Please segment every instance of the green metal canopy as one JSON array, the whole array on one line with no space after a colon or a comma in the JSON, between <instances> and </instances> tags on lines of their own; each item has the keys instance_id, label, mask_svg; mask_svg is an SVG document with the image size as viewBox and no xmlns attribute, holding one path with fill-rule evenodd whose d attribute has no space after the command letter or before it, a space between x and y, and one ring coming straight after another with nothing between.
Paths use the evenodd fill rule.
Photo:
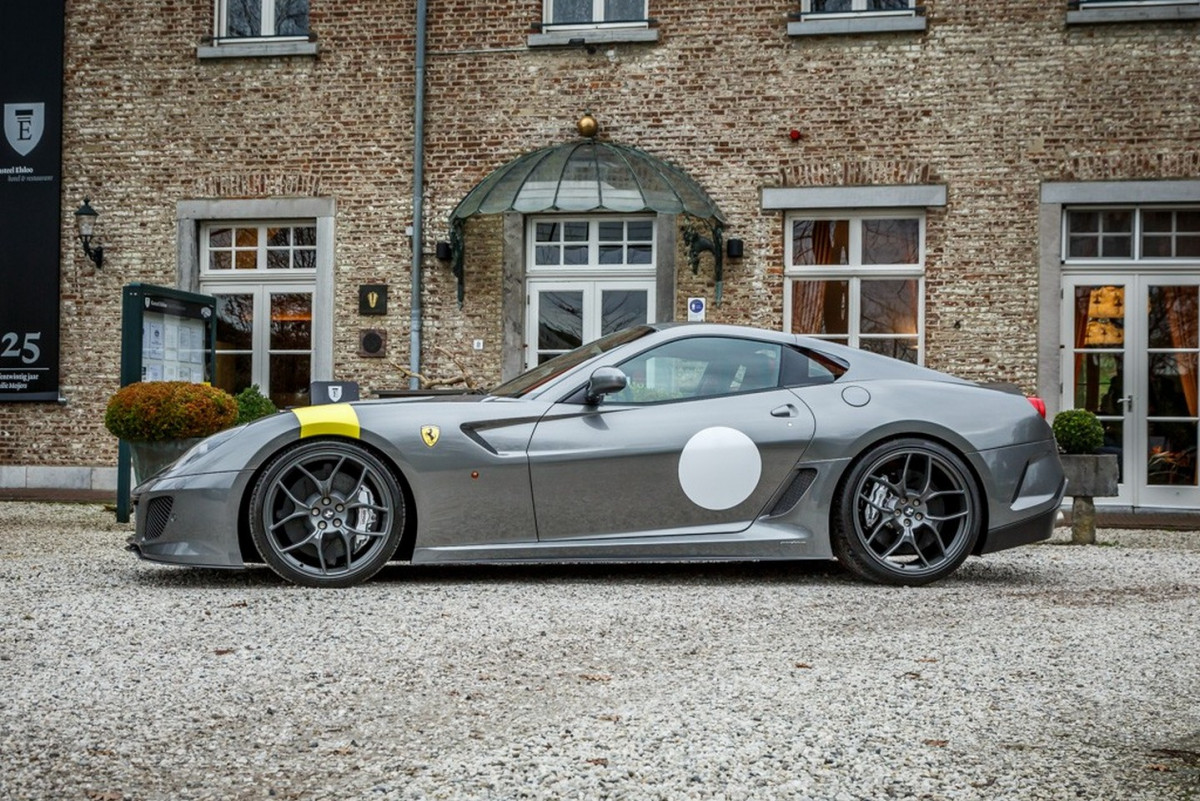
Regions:
<instances>
[{"instance_id":1,"label":"green metal canopy","mask_svg":"<svg viewBox=\"0 0 1200 801\"><path fill-rule=\"evenodd\" d=\"M691 177L676 167L637 148L589 139L538 149L497 168L467 194L450 215L454 273L458 280L458 298L461 306L463 295L463 227L466 219L477 214L491 214L512 211L523 213L612 211L620 213L655 212L684 215L702 221L711 229L711 240L692 233L688 236L692 267L696 269L699 251L711 249L715 257L718 283L722 280L721 236L725 218L713 200Z\"/></svg>"}]
</instances>

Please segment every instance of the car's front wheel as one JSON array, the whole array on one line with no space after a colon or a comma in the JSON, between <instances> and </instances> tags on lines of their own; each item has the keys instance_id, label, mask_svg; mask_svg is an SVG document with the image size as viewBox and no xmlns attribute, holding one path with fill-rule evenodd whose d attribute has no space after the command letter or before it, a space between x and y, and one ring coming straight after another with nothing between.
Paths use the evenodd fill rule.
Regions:
<instances>
[{"instance_id":1,"label":"car's front wheel","mask_svg":"<svg viewBox=\"0 0 1200 801\"><path fill-rule=\"evenodd\" d=\"M939 443L921 439L908 438L880 444L857 461L842 484L833 514L832 542L835 555L848 570L862 577L888 584L922 585L953 573L975 546L981 527L980 495L970 471L961 458Z\"/></svg>"},{"instance_id":2,"label":"car's front wheel","mask_svg":"<svg viewBox=\"0 0 1200 801\"><path fill-rule=\"evenodd\" d=\"M404 495L393 473L379 458L361 446L341 440L316 440L293 446L274 458L256 481L250 500L250 532L261 557L280 576L298 584L317 587L345 587L364 581L377 572L395 554L404 530L405 506Z\"/></svg>"}]
</instances>

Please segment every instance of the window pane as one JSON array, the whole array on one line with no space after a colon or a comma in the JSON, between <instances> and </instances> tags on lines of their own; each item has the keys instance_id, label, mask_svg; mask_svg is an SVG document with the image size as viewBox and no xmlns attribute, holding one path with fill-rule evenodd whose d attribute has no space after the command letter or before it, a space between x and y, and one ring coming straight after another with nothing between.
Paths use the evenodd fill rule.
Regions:
<instances>
[{"instance_id":1,"label":"window pane","mask_svg":"<svg viewBox=\"0 0 1200 801\"><path fill-rule=\"evenodd\" d=\"M1200 236L1179 236L1176 242L1176 251L1175 256L1179 258L1196 258L1200 257Z\"/></svg>"},{"instance_id":2,"label":"window pane","mask_svg":"<svg viewBox=\"0 0 1200 801\"><path fill-rule=\"evenodd\" d=\"M559 225L556 223L537 223L535 227L535 240L538 242L555 242L559 240Z\"/></svg>"},{"instance_id":3,"label":"window pane","mask_svg":"<svg viewBox=\"0 0 1200 801\"><path fill-rule=\"evenodd\" d=\"M793 225L793 265L844 265L849 263L849 220L794 220Z\"/></svg>"},{"instance_id":4,"label":"window pane","mask_svg":"<svg viewBox=\"0 0 1200 801\"><path fill-rule=\"evenodd\" d=\"M792 333L805 334L847 334L849 330L848 310L849 306L849 281L792 281L792 304L791 325Z\"/></svg>"},{"instance_id":5,"label":"window pane","mask_svg":"<svg viewBox=\"0 0 1200 801\"><path fill-rule=\"evenodd\" d=\"M862 280L861 285L861 316L860 331L864 334L891 333L916 334L918 329L917 324L918 311L917 307L918 283L917 279L897 280Z\"/></svg>"},{"instance_id":6,"label":"window pane","mask_svg":"<svg viewBox=\"0 0 1200 801\"><path fill-rule=\"evenodd\" d=\"M599 262L603 265L618 265L624 263L624 247L619 245L608 245L599 247Z\"/></svg>"},{"instance_id":7,"label":"window pane","mask_svg":"<svg viewBox=\"0 0 1200 801\"><path fill-rule=\"evenodd\" d=\"M583 345L583 293L576 291L569 292L545 291L538 294L538 350L567 350Z\"/></svg>"},{"instance_id":8,"label":"window pane","mask_svg":"<svg viewBox=\"0 0 1200 801\"><path fill-rule=\"evenodd\" d=\"M851 0L812 0L812 11L817 13L826 12L840 12L852 10L852 4Z\"/></svg>"},{"instance_id":9,"label":"window pane","mask_svg":"<svg viewBox=\"0 0 1200 801\"><path fill-rule=\"evenodd\" d=\"M269 250L267 256L267 269L288 269L290 266L289 251L283 250Z\"/></svg>"},{"instance_id":10,"label":"window pane","mask_svg":"<svg viewBox=\"0 0 1200 801\"><path fill-rule=\"evenodd\" d=\"M309 0L275 0L275 35L306 35L309 31Z\"/></svg>"},{"instance_id":11,"label":"window pane","mask_svg":"<svg viewBox=\"0 0 1200 801\"><path fill-rule=\"evenodd\" d=\"M1191 417L1197 414L1197 353L1167 353L1149 354L1149 391L1147 395L1147 413L1153 417Z\"/></svg>"},{"instance_id":12,"label":"window pane","mask_svg":"<svg viewBox=\"0 0 1200 801\"><path fill-rule=\"evenodd\" d=\"M1132 236L1104 236L1101 241L1101 253L1104 258L1121 258L1131 256L1132 251L1131 246Z\"/></svg>"},{"instance_id":13,"label":"window pane","mask_svg":"<svg viewBox=\"0 0 1200 801\"><path fill-rule=\"evenodd\" d=\"M258 36L262 34L261 25L261 0L225 0L227 16L226 36L237 37Z\"/></svg>"},{"instance_id":14,"label":"window pane","mask_svg":"<svg viewBox=\"0 0 1200 801\"><path fill-rule=\"evenodd\" d=\"M258 229L254 228L238 228L236 231L236 246L239 248L256 248L258 243Z\"/></svg>"},{"instance_id":15,"label":"window pane","mask_svg":"<svg viewBox=\"0 0 1200 801\"><path fill-rule=\"evenodd\" d=\"M1142 256L1145 258L1168 258L1172 255L1171 250L1172 241L1170 236L1144 236L1142 242Z\"/></svg>"},{"instance_id":16,"label":"window pane","mask_svg":"<svg viewBox=\"0 0 1200 801\"><path fill-rule=\"evenodd\" d=\"M311 377L311 357L307 354L274 354L269 357L269 396L278 408L283 409L288 407L303 406L310 404L309 388Z\"/></svg>"},{"instance_id":17,"label":"window pane","mask_svg":"<svg viewBox=\"0 0 1200 801\"><path fill-rule=\"evenodd\" d=\"M558 246L538 245L535 249L535 263L538 265L556 265L560 263L560 255L561 251Z\"/></svg>"},{"instance_id":18,"label":"window pane","mask_svg":"<svg viewBox=\"0 0 1200 801\"><path fill-rule=\"evenodd\" d=\"M1074 258L1094 258L1098 256L1098 246L1099 242L1098 237L1088 236L1073 236L1069 238L1068 256Z\"/></svg>"},{"instance_id":19,"label":"window pane","mask_svg":"<svg viewBox=\"0 0 1200 801\"><path fill-rule=\"evenodd\" d=\"M592 22L592 0L553 0L551 19L552 23L561 24L588 22Z\"/></svg>"},{"instance_id":20,"label":"window pane","mask_svg":"<svg viewBox=\"0 0 1200 801\"><path fill-rule=\"evenodd\" d=\"M1197 427L1195 422L1150 422L1148 426L1147 483L1151 485L1177 485L1196 486L1196 477Z\"/></svg>"},{"instance_id":21,"label":"window pane","mask_svg":"<svg viewBox=\"0 0 1200 801\"><path fill-rule=\"evenodd\" d=\"M863 248L862 264L917 264L919 260L919 221L915 219L865 219L862 224Z\"/></svg>"},{"instance_id":22,"label":"window pane","mask_svg":"<svg viewBox=\"0 0 1200 801\"><path fill-rule=\"evenodd\" d=\"M216 330L217 350L249 350L252 346L254 297L250 294L238 294L234 295L216 295Z\"/></svg>"},{"instance_id":23,"label":"window pane","mask_svg":"<svg viewBox=\"0 0 1200 801\"><path fill-rule=\"evenodd\" d=\"M307 293L271 293L271 308L270 337L269 346L271 350L311 350L311 325L312 321L311 302L311 295Z\"/></svg>"},{"instance_id":24,"label":"window pane","mask_svg":"<svg viewBox=\"0 0 1200 801\"><path fill-rule=\"evenodd\" d=\"M1133 215L1131 211L1127 210L1114 210L1102 212L1102 222L1103 230L1107 233L1132 233L1132 227Z\"/></svg>"},{"instance_id":25,"label":"window pane","mask_svg":"<svg viewBox=\"0 0 1200 801\"><path fill-rule=\"evenodd\" d=\"M568 222L563 225L563 240L569 242L584 242L588 241L589 224L586 222Z\"/></svg>"},{"instance_id":26,"label":"window pane","mask_svg":"<svg viewBox=\"0 0 1200 801\"><path fill-rule=\"evenodd\" d=\"M563 253L564 257L563 262L564 265L588 265L588 250L587 246L568 246L563 248Z\"/></svg>"},{"instance_id":27,"label":"window pane","mask_svg":"<svg viewBox=\"0 0 1200 801\"><path fill-rule=\"evenodd\" d=\"M645 19L644 0L605 0L604 21L613 22L640 20Z\"/></svg>"},{"instance_id":28,"label":"window pane","mask_svg":"<svg viewBox=\"0 0 1200 801\"><path fill-rule=\"evenodd\" d=\"M602 290L602 305L601 336L606 335L634 325L648 322L648 294L646 290Z\"/></svg>"},{"instance_id":29,"label":"window pane","mask_svg":"<svg viewBox=\"0 0 1200 801\"><path fill-rule=\"evenodd\" d=\"M315 250L298 250L293 253L293 267L296 269L316 269L316 254Z\"/></svg>"},{"instance_id":30,"label":"window pane","mask_svg":"<svg viewBox=\"0 0 1200 801\"><path fill-rule=\"evenodd\" d=\"M868 10L886 10L909 9L911 0L868 0L867 6Z\"/></svg>"},{"instance_id":31,"label":"window pane","mask_svg":"<svg viewBox=\"0 0 1200 801\"><path fill-rule=\"evenodd\" d=\"M315 247L316 243L316 228L313 226L305 226L292 229L293 235L293 241L295 245L302 246Z\"/></svg>"},{"instance_id":32,"label":"window pane","mask_svg":"<svg viewBox=\"0 0 1200 801\"><path fill-rule=\"evenodd\" d=\"M232 255L228 252L210 252L209 257L209 269L214 270L228 270L232 268Z\"/></svg>"},{"instance_id":33,"label":"window pane","mask_svg":"<svg viewBox=\"0 0 1200 801\"><path fill-rule=\"evenodd\" d=\"M625 227L623 222L617 222L607 221L599 223L599 240L609 242L617 241L618 242L624 239Z\"/></svg>"},{"instance_id":34,"label":"window pane","mask_svg":"<svg viewBox=\"0 0 1200 801\"><path fill-rule=\"evenodd\" d=\"M652 264L652 247L648 245L630 245L627 249L627 264Z\"/></svg>"},{"instance_id":35,"label":"window pane","mask_svg":"<svg viewBox=\"0 0 1200 801\"><path fill-rule=\"evenodd\" d=\"M653 222L648 220L643 220L639 221L631 221L627 223L628 235L629 241L651 241L653 237ZM1195 229L1200 231L1200 228Z\"/></svg>"},{"instance_id":36,"label":"window pane","mask_svg":"<svg viewBox=\"0 0 1200 801\"><path fill-rule=\"evenodd\" d=\"M1095 212L1072 211L1068 213L1068 229L1069 233L1098 233L1099 229L1100 217L1099 213Z\"/></svg>"},{"instance_id":37,"label":"window pane","mask_svg":"<svg viewBox=\"0 0 1200 801\"><path fill-rule=\"evenodd\" d=\"M914 364L918 364L918 353L916 340L905 338L864 338L860 343L860 349L880 354Z\"/></svg>"},{"instance_id":38,"label":"window pane","mask_svg":"<svg viewBox=\"0 0 1200 801\"><path fill-rule=\"evenodd\" d=\"M249 387L252 383L252 356L248 353L226 352L217 352L216 357L216 375L214 381L214 385L234 395Z\"/></svg>"},{"instance_id":39,"label":"window pane","mask_svg":"<svg viewBox=\"0 0 1200 801\"><path fill-rule=\"evenodd\" d=\"M1076 383L1074 389L1074 407L1105 415L1121 415L1125 412L1119 402L1123 395L1124 386L1123 373L1124 357L1122 353L1090 353L1076 355Z\"/></svg>"},{"instance_id":40,"label":"window pane","mask_svg":"<svg viewBox=\"0 0 1200 801\"><path fill-rule=\"evenodd\" d=\"M1075 291L1075 348L1102 348L1107 349L1123 347L1124 341L1125 313L1125 288L1117 285L1101 286L1078 286Z\"/></svg>"},{"instance_id":41,"label":"window pane","mask_svg":"<svg viewBox=\"0 0 1200 801\"><path fill-rule=\"evenodd\" d=\"M230 247L232 243L232 231L228 228L216 228L210 229L209 236L209 243L210 247Z\"/></svg>"},{"instance_id":42,"label":"window pane","mask_svg":"<svg viewBox=\"0 0 1200 801\"><path fill-rule=\"evenodd\" d=\"M239 250L235 252L235 263L236 269L243 270L253 270L257 268L257 252L254 250Z\"/></svg>"},{"instance_id":43,"label":"window pane","mask_svg":"<svg viewBox=\"0 0 1200 801\"><path fill-rule=\"evenodd\" d=\"M1149 291L1148 309L1148 347L1152 349L1194 349L1200 345L1200 334L1197 317L1199 288L1193 286L1150 286Z\"/></svg>"},{"instance_id":44,"label":"window pane","mask_svg":"<svg viewBox=\"0 0 1200 801\"><path fill-rule=\"evenodd\" d=\"M1173 213L1169 211L1144 211L1142 217L1142 223L1143 231L1150 232L1172 232Z\"/></svg>"},{"instance_id":45,"label":"window pane","mask_svg":"<svg viewBox=\"0 0 1200 801\"><path fill-rule=\"evenodd\" d=\"M290 228L267 228L267 243L268 247L278 247L290 245Z\"/></svg>"}]
</instances>

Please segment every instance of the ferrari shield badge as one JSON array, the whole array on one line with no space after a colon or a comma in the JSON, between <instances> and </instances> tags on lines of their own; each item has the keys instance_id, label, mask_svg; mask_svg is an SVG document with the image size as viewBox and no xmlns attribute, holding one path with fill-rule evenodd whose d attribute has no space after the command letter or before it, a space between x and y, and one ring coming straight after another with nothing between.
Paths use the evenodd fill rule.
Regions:
<instances>
[{"instance_id":1,"label":"ferrari shield badge","mask_svg":"<svg viewBox=\"0 0 1200 801\"><path fill-rule=\"evenodd\" d=\"M437 444L440 436L440 431L439 427L431 425L426 425L421 428L421 435L422 439L427 446L431 448Z\"/></svg>"}]
</instances>

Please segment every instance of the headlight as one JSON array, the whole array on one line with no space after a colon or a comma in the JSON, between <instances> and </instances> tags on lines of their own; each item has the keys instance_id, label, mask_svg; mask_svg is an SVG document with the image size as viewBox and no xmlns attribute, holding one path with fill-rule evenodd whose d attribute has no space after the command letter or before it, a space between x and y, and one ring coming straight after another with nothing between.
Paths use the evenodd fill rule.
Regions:
<instances>
[{"instance_id":1,"label":"headlight","mask_svg":"<svg viewBox=\"0 0 1200 801\"><path fill-rule=\"evenodd\" d=\"M178 472L188 465L211 453L223 444L231 439L245 428L244 424L217 433L205 439L190 449L178 460L174 464L168 472L173 473Z\"/></svg>"}]
</instances>

